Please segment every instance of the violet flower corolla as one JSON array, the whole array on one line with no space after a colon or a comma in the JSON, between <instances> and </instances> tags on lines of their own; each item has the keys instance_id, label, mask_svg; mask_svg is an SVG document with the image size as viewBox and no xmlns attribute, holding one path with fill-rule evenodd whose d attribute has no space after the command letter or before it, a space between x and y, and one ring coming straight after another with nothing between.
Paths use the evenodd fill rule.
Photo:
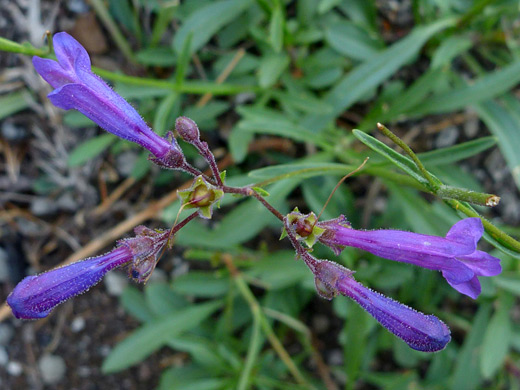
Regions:
<instances>
[{"instance_id":1,"label":"violet flower corolla","mask_svg":"<svg viewBox=\"0 0 520 390\"><path fill-rule=\"evenodd\" d=\"M343 216L333 220L316 223L323 231L318 240L338 253L346 246L355 247L387 259L413 264L424 268L440 271L448 283L456 290L474 299L478 297L481 291L479 276L497 276L501 271L500 259L477 249L477 244L484 232L482 221L478 218L467 218L454 224L445 237L440 237L396 230L359 230L353 229Z\"/></svg>"},{"instance_id":2,"label":"violet flower corolla","mask_svg":"<svg viewBox=\"0 0 520 390\"><path fill-rule=\"evenodd\" d=\"M131 263L130 276L137 281L146 281L158 260L161 250L167 242L169 237L169 231L153 231L140 225L135 230L137 236L119 241L117 247L104 255L83 260L37 275L24 278L15 288L7 298L7 302L16 318L24 319L37 319L46 317L56 306L71 298L87 291L101 280L108 271Z\"/></svg>"},{"instance_id":3,"label":"violet flower corolla","mask_svg":"<svg viewBox=\"0 0 520 390\"><path fill-rule=\"evenodd\" d=\"M413 349L425 352L435 352L444 349L451 339L450 330L440 319L433 315L426 315L366 287L356 281L353 277L353 272L333 262L316 259L313 269L317 288L322 296L329 299L339 294L349 297L356 302L382 325L392 333L403 340Z\"/></svg>"},{"instance_id":4,"label":"violet flower corolla","mask_svg":"<svg viewBox=\"0 0 520 390\"><path fill-rule=\"evenodd\" d=\"M170 168L183 168L186 162L183 154L172 135L168 140L159 136L149 127L135 109L100 78L92 72L90 58L83 46L67 33L62 32L54 35L53 40L54 50L58 61L33 56L33 64L36 70L55 90L47 96L54 105L65 110L76 109L107 131L119 137L136 143L150 151L155 156L151 159L158 164Z\"/></svg>"},{"instance_id":5,"label":"violet flower corolla","mask_svg":"<svg viewBox=\"0 0 520 390\"><path fill-rule=\"evenodd\" d=\"M424 314L368 288L356 281L353 276L354 272L338 264L325 260L317 259L301 246L296 228L297 224L287 216L284 221L285 232L299 255L314 275L316 288L320 296L329 300L340 294L351 298L378 321L385 328L408 344L413 349L425 352L434 352L442 350L451 339L449 328L436 316Z\"/></svg>"}]
</instances>

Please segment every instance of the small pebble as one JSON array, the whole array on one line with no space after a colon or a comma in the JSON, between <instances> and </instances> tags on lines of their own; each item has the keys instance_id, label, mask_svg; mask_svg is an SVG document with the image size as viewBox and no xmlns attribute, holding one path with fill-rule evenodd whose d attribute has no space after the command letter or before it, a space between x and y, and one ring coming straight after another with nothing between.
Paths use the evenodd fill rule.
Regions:
<instances>
[{"instance_id":1,"label":"small pebble","mask_svg":"<svg viewBox=\"0 0 520 390\"><path fill-rule=\"evenodd\" d=\"M85 378L91 375L91 370L89 367L85 366L81 366L77 369L77 373L79 377Z\"/></svg>"},{"instance_id":2,"label":"small pebble","mask_svg":"<svg viewBox=\"0 0 520 390\"><path fill-rule=\"evenodd\" d=\"M57 206L55 202L47 198L39 197L31 201L30 209L32 213L36 216L46 216L54 214L57 210Z\"/></svg>"},{"instance_id":3,"label":"small pebble","mask_svg":"<svg viewBox=\"0 0 520 390\"><path fill-rule=\"evenodd\" d=\"M7 372L12 376L18 376L22 374L23 368L20 362L12 361L7 364Z\"/></svg>"},{"instance_id":4,"label":"small pebble","mask_svg":"<svg viewBox=\"0 0 520 390\"><path fill-rule=\"evenodd\" d=\"M16 125L8 121L4 121L1 128L1 133L2 137L8 141L15 142L23 140L27 137L27 132L25 128Z\"/></svg>"},{"instance_id":5,"label":"small pebble","mask_svg":"<svg viewBox=\"0 0 520 390\"><path fill-rule=\"evenodd\" d=\"M6 366L9 360L7 352L5 348L4 347L0 347L0 366L4 367L5 366Z\"/></svg>"},{"instance_id":6,"label":"small pebble","mask_svg":"<svg viewBox=\"0 0 520 390\"><path fill-rule=\"evenodd\" d=\"M73 13L81 14L89 11L89 7L87 3L83 0L69 0L67 3L67 8Z\"/></svg>"},{"instance_id":7,"label":"small pebble","mask_svg":"<svg viewBox=\"0 0 520 390\"><path fill-rule=\"evenodd\" d=\"M128 283L128 278L119 273L115 272L110 272L105 276L104 281L107 292L111 295L116 297L121 295L124 289Z\"/></svg>"},{"instance_id":8,"label":"small pebble","mask_svg":"<svg viewBox=\"0 0 520 390\"><path fill-rule=\"evenodd\" d=\"M61 196L56 200L56 206L61 210L69 212L74 212L78 210L79 209L79 205L78 204L74 199L71 193L67 192Z\"/></svg>"},{"instance_id":9,"label":"small pebble","mask_svg":"<svg viewBox=\"0 0 520 390\"><path fill-rule=\"evenodd\" d=\"M0 323L0 345L3 346L7 346L12 338L14 334L14 332L13 327L6 323L2 323L1 325Z\"/></svg>"},{"instance_id":10,"label":"small pebble","mask_svg":"<svg viewBox=\"0 0 520 390\"><path fill-rule=\"evenodd\" d=\"M86 322L84 318L82 317L77 317L75 318L74 318L71 324L71 330L73 333L77 333L81 331L85 328Z\"/></svg>"},{"instance_id":11,"label":"small pebble","mask_svg":"<svg viewBox=\"0 0 520 390\"><path fill-rule=\"evenodd\" d=\"M4 249L0 248L0 282L5 282L9 281L9 274L8 257L7 253ZM0 339L0 344L2 344L1 341Z\"/></svg>"},{"instance_id":12,"label":"small pebble","mask_svg":"<svg viewBox=\"0 0 520 390\"><path fill-rule=\"evenodd\" d=\"M463 127L465 136L472 139L476 137L478 133L479 129L479 121L478 117L473 117L469 116L467 120L464 123Z\"/></svg>"},{"instance_id":13,"label":"small pebble","mask_svg":"<svg viewBox=\"0 0 520 390\"><path fill-rule=\"evenodd\" d=\"M341 349L334 349L328 354L328 358L327 361L329 365L334 366L339 366L343 365L344 359L344 355Z\"/></svg>"},{"instance_id":14,"label":"small pebble","mask_svg":"<svg viewBox=\"0 0 520 390\"><path fill-rule=\"evenodd\" d=\"M442 148L451 146L455 144L459 135L459 131L457 127L453 126L449 126L443 130L438 135L435 140L435 147L438 148Z\"/></svg>"},{"instance_id":15,"label":"small pebble","mask_svg":"<svg viewBox=\"0 0 520 390\"><path fill-rule=\"evenodd\" d=\"M138 158L138 154L134 151L127 151L119 154L116 159L117 169L124 177L130 176L134 168L136 162Z\"/></svg>"},{"instance_id":16,"label":"small pebble","mask_svg":"<svg viewBox=\"0 0 520 390\"><path fill-rule=\"evenodd\" d=\"M55 384L59 382L65 375L66 371L66 365L64 360L61 356L46 354L39 359L38 366L42 375L42 379L45 384Z\"/></svg>"},{"instance_id":17,"label":"small pebble","mask_svg":"<svg viewBox=\"0 0 520 390\"><path fill-rule=\"evenodd\" d=\"M103 357L105 357L109 355L111 351L111 347L108 345L103 345L99 347L99 354Z\"/></svg>"},{"instance_id":18,"label":"small pebble","mask_svg":"<svg viewBox=\"0 0 520 390\"><path fill-rule=\"evenodd\" d=\"M322 333L327 331L330 325L330 321L328 317L327 316L318 314L314 316L312 320L313 328L316 332L317 333Z\"/></svg>"}]
</instances>

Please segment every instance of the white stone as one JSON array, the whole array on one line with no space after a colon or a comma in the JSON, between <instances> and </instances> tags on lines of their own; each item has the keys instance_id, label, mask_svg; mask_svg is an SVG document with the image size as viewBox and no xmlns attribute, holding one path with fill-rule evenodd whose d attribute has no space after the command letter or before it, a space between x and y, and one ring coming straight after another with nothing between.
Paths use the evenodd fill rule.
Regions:
<instances>
[{"instance_id":1,"label":"white stone","mask_svg":"<svg viewBox=\"0 0 520 390\"><path fill-rule=\"evenodd\" d=\"M104 281L107 291L110 295L115 296L120 296L128 283L128 278L119 273L115 272L110 272L105 276Z\"/></svg>"},{"instance_id":2,"label":"white stone","mask_svg":"<svg viewBox=\"0 0 520 390\"><path fill-rule=\"evenodd\" d=\"M86 323L85 319L82 317L75 317L72 322L71 325L71 331L75 333L82 331L85 327Z\"/></svg>"},{"instance_id":3,"label":"white stone","mask_svg":"<svg viewBox=\"0 0 520 390\"><path fill-rule=\"evenodd\" d=\"M22 374L23 370L21 363L14 361L12 361L7 364L7 371L10 375L14 376L18 376Z\"/></svg>"},{"instance_id":4,"label":"white stone","mask_svg":"<svg viewBox=\"0 0 520 390\"><path fill-rule=\"evenodd\" d=\"M65 375L66 371L66 365L64 359L59 356L47 354L42 356L39 360L38 365L40 372L42 376L42 379L45 384L55 384L59 382Z\"/></svg>"}]
</instances>

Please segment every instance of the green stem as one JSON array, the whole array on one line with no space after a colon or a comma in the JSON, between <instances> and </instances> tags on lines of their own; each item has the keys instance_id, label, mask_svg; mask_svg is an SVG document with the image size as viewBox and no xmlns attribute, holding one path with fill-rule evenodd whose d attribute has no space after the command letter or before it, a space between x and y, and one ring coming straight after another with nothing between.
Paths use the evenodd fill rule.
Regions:
<instances>
[{"instance_id":1,"label":"green stem","mask_svg":"<svg viewBox=\"0 0 520 390\"><path fill-rule=\"evenodd\" d=\"M219 84L212 82L208 82L186 81L179 85L172 81L168 80L162 80L136 77L112 72L96 67L92 67L93 72L105 79L125 83L130 85L154 87L165 89L181 93L196 94L200 94L211 93L215 95L232 95L244 92L259 92L261 89L257 87L240 85L224 84L225 83Z\"/></svg>"},{"instance_id":2,"label":"green stem","mask_svg":"<svg viewBox=\"0 0 520 390\"><path fill-rule=\"evenodd\" d=\"M261 327L268 340L275 351L287 367L293 376L299 384L305 385L309 388L313 388L305 379L275 334L271 326L264 315L258 302L242 277L238 274L234 275L234 280L239 290L244 298L248 303L252 314L255 319L258 320Z\"/></svg>"},{"instance_id":3,"label":"green stem","mask_svg":"<svg viewBox=\"0 0 520 390\"><path fill-rule=\"evenodd\" d=\"M436 194L441 184L436 180L432 176L426 169L415 153L413 151L407 144L385 126L379 123L378 122L377 127L385 136L391 139L394 143L400 147L408 154L424 177L430 185L433 193Z\"/></svg>"},{"instance_id":4,"label":"green stem","mask_svg":"<svg viewBox=\"0 0 520 390\"><path fill-rule=\"evenodd\" d=\"M244 366L237 386L237 390L245 390L249 383L252 369L256 360L261 347L260 326L260 322L257 316L253 316L253 325L250 342Z\"/></svg>"},{"instance_id":5,"label":"green stem","mask_svg":"<svg viewBox=\"0 0 520 390\"><path fill-rule=\"evenodd\" d=\"M109 31L116 44L124 55L130 62L135 63L135 60L132 49L112 18L110 14L103 1L104 0L89 0L90 3L94 9L97 15L101 20L106 29Z\"/></svg>"},{"instance_id":6,"label":"green stem","mask_svg":"<svg viewBox=\"0 0 520 390\"><path fill-rule=\"evenodd\" d=\"M469 202L469 203L491 207L498 205L500 199L497 195L477 192L466 189L444 185L442 185L438 190L436 195L444 199L452 199L456 200Z\"/></svg>"},{"instance_id":7,"label":"green stem","mask_svg":"<svg viewBox=\"0 0 520 390\"><path fill-rule=\"evenodd\" d=\"M48 50L38 49L29 44L20 44L1 37L0 38L0 51L18 53L28 55L44 56L49 54Z\"/></svg>"}]
</instances>

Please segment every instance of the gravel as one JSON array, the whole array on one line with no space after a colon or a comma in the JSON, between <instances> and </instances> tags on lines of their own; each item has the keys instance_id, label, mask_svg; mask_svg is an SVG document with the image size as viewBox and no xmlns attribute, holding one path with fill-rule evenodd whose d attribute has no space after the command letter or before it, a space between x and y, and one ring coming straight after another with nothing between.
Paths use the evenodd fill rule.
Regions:
<instances>
[{"instance_id":1,"label":"gravel","mask_svg":"<svg viewBox=\"0 0 520 390\"><path fill-rule=\"evenodd\" d=\"M38 362L38 366L42 375L42 379L45 384L55 384L59 382L64 378L66 371L66 365L64 360L62 357L54 355L46 354L41 357Z\"/></svg>"},{"instance_id":2,"label":"gravel","mask_svg":"<svg viewBox=\"0 0 520 390\"><path fill-rule=\"evenodd\" d=\"M119 297L123 292L123 291L128 284L128 278L120 273L114 272L110 272L105 276L104 280L105 286L109 295Z\"/></svg>"}]
</instances>

